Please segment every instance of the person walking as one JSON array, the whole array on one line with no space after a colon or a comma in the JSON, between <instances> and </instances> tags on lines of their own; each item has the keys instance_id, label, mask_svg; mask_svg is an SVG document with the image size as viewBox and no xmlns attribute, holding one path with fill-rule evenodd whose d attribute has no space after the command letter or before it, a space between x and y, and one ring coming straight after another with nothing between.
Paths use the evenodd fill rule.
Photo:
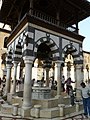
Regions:
<instances>
[{"instance_id":1,"label":"person walking","mask_svg":"<svg viewBox=\"0 0 90 120\"><path fill-rule=\"evenodd\" d=\"M81 85L81 94L83 102L84 111L84 115L86 118L90 118L90 97L89 90L90 92L90 87L86 86L87 85L83 82L79 85Z\"/></svg>"},{"instance_id":2,"label":"person walking","mask_svg":"<svg viewBox=\"0 0 90 120\"><path fill-rule=\"evenodd\" d=\"M75 83L76 82L72 81L70 77L65 81L66 87L66 91L68 94L69 96L69 91L72 86L71 83Z\"/></svg>"}]
</instances>

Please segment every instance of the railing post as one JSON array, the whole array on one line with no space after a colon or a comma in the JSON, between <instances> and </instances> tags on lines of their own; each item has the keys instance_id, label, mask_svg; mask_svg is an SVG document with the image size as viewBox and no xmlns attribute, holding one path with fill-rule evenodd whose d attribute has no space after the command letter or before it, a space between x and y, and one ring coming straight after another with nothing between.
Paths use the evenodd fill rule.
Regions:
<instances>
[{"instance_id":1,"label":"railing post","mask_svg":"<svg viewBox=\"0 0 90 120\"><path fill-rule=\"evenodd\" d=\"M40 117L40 111L41 105L34 105L35 111L35 117L38 118Z\"/></svg>"},{"instance_id":2,"label":"railing post","mask_svg":"<svg viewBox=\"0 0 90 120\"><path fill-rule=\"evenodd\" d=\"M60 113L60 117L63 117L65 114L65 110L64 112L65 107L64 109L65 105L63 104L59 104L58 107L59 105Z\"/></svg>"}]
</instances>

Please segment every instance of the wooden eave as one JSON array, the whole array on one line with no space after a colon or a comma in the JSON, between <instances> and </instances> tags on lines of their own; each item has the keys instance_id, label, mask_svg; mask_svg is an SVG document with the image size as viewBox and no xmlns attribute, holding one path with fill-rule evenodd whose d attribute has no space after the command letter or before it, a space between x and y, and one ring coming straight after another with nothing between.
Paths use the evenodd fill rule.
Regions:
<instances>
[{"instance_id":1,"label":"wooden eave","mask_svg":"<svg viewBox=\"0 0 90 120\"><path fill-rule=\"evenodd\" d=\"M61 14L60 19L65 22L68 26L71 25L75 24L76 21L79 22L84 19L90 16L90 2L86 1L88 0L32 0L34 1L34 6L37 7L33 9L37 9L42 11L41 12L45 9L43 8L44 5L45 7L46 8L44 12L46 12L48 15L55 16L55 12L59 11ZM19 0L19 3L18 0L3 0L3 6L2 4L1 14L2 14L0 18L0 20L1 20L6 23L10 25L14 24L15 22L17 25L18 21L18 18L21 11L20 12L20 8L25 0ZM43 5L41 8L40 2L41 2L43 1ZM46 3L46 1L50 4L46 5L46 7L45 5ZM76 15L74 14L77 14L77 21L76 19ZM62 1L62 5L61 3Z\"/></svg>"}]
</instances>

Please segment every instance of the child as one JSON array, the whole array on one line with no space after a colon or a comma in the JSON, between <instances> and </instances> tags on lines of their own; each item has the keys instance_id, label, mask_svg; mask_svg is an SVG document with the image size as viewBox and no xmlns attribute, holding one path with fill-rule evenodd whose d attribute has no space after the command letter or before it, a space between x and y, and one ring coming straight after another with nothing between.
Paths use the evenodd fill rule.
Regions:
<instances>
[{"instance_id":1,"label":"child","mask_svg":"<svg viewBox=\"0 0 90 120\"><path fill-rule=\"evenodd\" d=\"M66 90L69 96L69 91L72 86L71 83L75 83L76 82L72 81L70 77L65 81L66 86Z\"/></svg>"}]
</instances>

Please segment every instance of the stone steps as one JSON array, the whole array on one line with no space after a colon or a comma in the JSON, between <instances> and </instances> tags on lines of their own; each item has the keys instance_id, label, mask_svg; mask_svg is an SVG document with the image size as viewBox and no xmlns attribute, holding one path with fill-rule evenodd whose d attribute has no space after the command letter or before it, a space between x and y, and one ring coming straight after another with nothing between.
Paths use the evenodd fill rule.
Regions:
<instances>
[{"instance_id":1,"label":"stone steps","mask_svg":"<svg viewBox=\"0 0 90 120\"><path fill-rule=\"evenodd\" d=\"M44 118L49 119L60 117L63 117L69 115L73 113L77 113L82 110L82 104L78 103L76 104L73 106L69 106L71 105L64 106L64 104L59 104L58 107L45 109L46 108L43 109L39 107L39 104L36 109L36 107L31 109L31 116L34 117L40 118L38 117L42 118L46 119Z\"/></svg>"},{"instance_id":2,"label":"stone steps","mask_svg":"<svg viewBox=\"0 0 90 120\"><path fill-rule=\"evenodd\" d=\"M63 117L71 114L72 113L76 113L82 110L83 109L82 104L83 103L77 103L73 106L61 104L58 104L58 107L48 108L42 108L41 105L34 105L34 106L30 111L31 117L38 118L51 119L59 117ZM3 104L1 106L1 113L4 114L12 115L13 113L13 105ZM22 109L18 108L18 115L22 116L21 115L21 110Z\"/></svg>"},{"instance_id":3,"label":"stone steps","mask_svg":"<svg viewBox=\"0 0 90 120\"><path fill-rule=\"evenodd\" d=\"M7 114L12 114L13 106L11 105L6 104L2 104L1 107L1 113L4 114L2 113Z\"/></svg>"},{"instance_id":4,"label":"stone steps","mask_svg":"<svg viewBox=\"0 0 90 120\"><path fill-rule=\"evenodd\" d=\"M75 105L74 106L70 106L70 98L65 96L62 99L62 96L57 96L57 97L49 99L38 100L34 100L33 98L32 103L32 108L28 111L23 111L23 113L25 113L27 115L26 113L29 112L31 117L33 118L37 118L37 120L40 119L46 120L46 119L61 118L71 114L72 113L77 113L83 109L82 103L77 103L79 102L75 103ZM1 110L2 114L13 114L13 108L13 104L19 103L18 108L18 115L22 116L20 115L22 115L21 110L22 103L23 98L21 97L16 96L12 96L9 104L5 104L1 105ZM12 104L12 105L8 105L11 104ZM61 119L57 119L59 120Z\"/></svg>"}]
</instances>

